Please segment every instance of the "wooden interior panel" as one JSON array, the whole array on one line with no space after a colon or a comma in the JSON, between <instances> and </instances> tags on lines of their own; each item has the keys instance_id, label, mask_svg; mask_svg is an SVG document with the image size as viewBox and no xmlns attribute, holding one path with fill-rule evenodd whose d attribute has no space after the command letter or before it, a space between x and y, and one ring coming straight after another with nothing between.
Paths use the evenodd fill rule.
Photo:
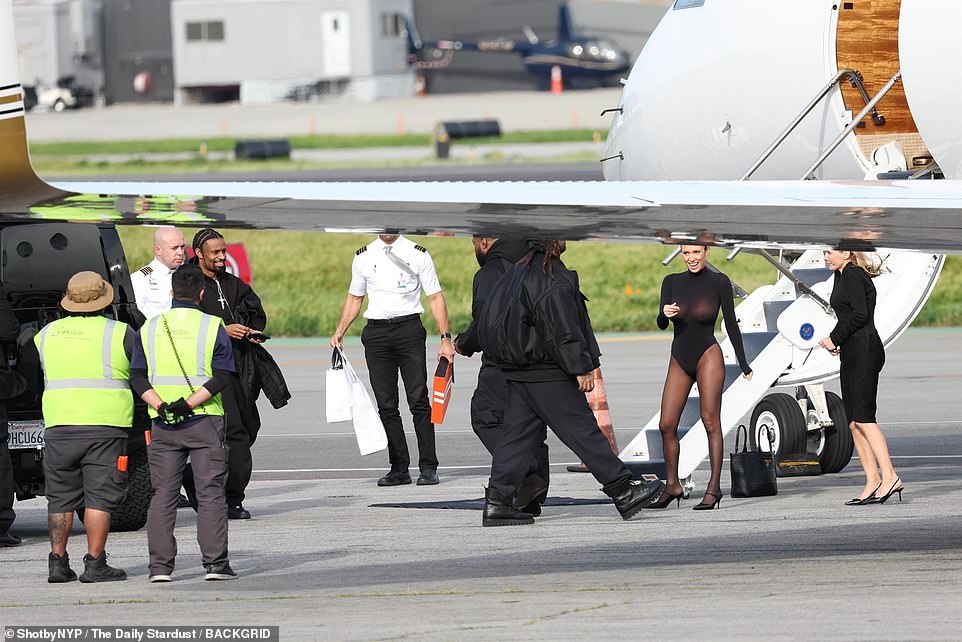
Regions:
<instances>
[{"instance_id":1,"label":"wooden interior panel","mask_svg":"<svg viewBox=\"0 0 962 642\"><path fill-rule=\"evenodd\" d=\"M839 13L837 33L837 63L839 68L852 68L862 73L866 90L871 98L882 88L899 69L898 32L901 0L848 0L839 3ZM898 82L877 106L879 113L885 117L886 123L881 126L875 125L868 115L864 120L864 127L855 129L857 136L872 137L874 143L878 136L891 135L917 134L917 127L911 115L902 84ZM845 82L842 87L843 98L847 109L856 114L866 105L856 88ZM911 164L912 155L906 150L906 156Z\"/></svg>"}]
</instances>

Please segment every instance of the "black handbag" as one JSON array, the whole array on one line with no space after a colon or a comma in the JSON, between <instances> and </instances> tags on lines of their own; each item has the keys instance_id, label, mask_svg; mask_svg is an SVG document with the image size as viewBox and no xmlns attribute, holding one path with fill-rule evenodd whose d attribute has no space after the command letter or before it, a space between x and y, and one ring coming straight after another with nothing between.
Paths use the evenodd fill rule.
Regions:
<instances>
[{"instance_id":1,"label":"black handbag","mask_svg":"<svg viewBox=\"0 0 962 642\"><path fill-rule=\"evenodd\" d=\"M776 467L773 455L774 448L770 447L769 452L755 451L749 450L747 429L743 424L737 428L736 437L735 452L730 454L731 483L731 497L755 497L777 495ZM771 433L765 431L771 447L773 446ZM739 452L739 440L744 435L744 443Z\"/></svg>"}]
</instances>

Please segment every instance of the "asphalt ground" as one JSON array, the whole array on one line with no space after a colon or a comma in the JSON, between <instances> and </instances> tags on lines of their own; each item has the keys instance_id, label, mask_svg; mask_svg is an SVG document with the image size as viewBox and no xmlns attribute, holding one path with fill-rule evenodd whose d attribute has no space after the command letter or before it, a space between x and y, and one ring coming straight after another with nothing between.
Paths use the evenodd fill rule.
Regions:
<instances>
[{"instance_id":1,"label":"asphalt ground","mask_svg":"<svg viewBox=\"0 0 962 642\"><path fill-rule=\"evenodd\" d=\"M559 95L536 91L438 95L385 100L367 103L327 102L284 103L259 106L242 106L237 103L175 106L166 104L124 105L59 112L31 112L27 117L27 131L30 142L78 140L129 140L219 137L273 137L316 134L393 134L434 132L438 122L497 119L503 131L596 128L606 132L612 115L600 116L601 110L619 107L621 87L613 88L565 92Z\"/></svg>"},{"instance_id":2,"label":"asphalt ground","mask_svg":"<svg viewBox=\"0 0 962 642\"><path fill-rule=\"evenodd\" d=\"M958 413L960 331L917 329L891 347L880 385L879 416L906 488L903 501L865 507L842 506L862 486L857 461L838 475L779 480L779 495L767 498L722 500L720 511L692 512L693 499L666 510L645 512L637 521L623 522L589 475L563 472L576 458L553 438L550 442L553 478L549 504L534 526L483 529L479 502L489 459L469 427L468 404L479 360L458 358L453 403L438 433L441 485L377 488L374 480L387 469L385 453L359 457L350 425L324 423L324 372L330 357L324 340L273 340L270 345L295 395L289 407L276 411L262 405L264 425L254 450L255 472L246 503L254 519L230 522L231 562L242 577L230 583L203 582L191 510L179 511L180 552L174 583L161 585L147 583L145 532L112 534L108 543L112 564L126 568L131 578L122 583L49 585L45 582L47 548L44 499L18 503L15 531L26 539L20 548L0 549L1 625L279 625L282 640L583 640L587 639L958 640L962 629L962 425ZM619 442L626 442L657 408L670 344L665 334L603 336L605 383ZM82 533L76 528L69 549L77 569L84 550ZM352 341L346 352L364 379L363 348ZM696 473L696 484L703 489L705 466ZM728 494L727 463L721 487Z\"/></svg>"}]
</instances>

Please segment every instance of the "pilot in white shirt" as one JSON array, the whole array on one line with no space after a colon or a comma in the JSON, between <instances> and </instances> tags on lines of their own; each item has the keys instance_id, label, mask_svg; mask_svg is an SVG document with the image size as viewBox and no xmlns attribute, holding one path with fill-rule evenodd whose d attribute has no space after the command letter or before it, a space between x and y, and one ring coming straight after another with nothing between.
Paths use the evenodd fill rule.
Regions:
<instances>
[{"instance_id":1,"label":"pilot in white shirt","mask_svg":"<svg viewBox=\"0 0 962 642\"><path fill-rule=\"evenodd\" d=\"M399 235L385 234L356 251L352 266L352 279L337 328L331 339L331 346L340 347L345 333L359 313L364 297L368 298L368 307L364 313L367 323L361 336L373 391L388 440L390 471L377 481L379 486L393 486L413 483L409 473L410 458L399 410L398 377L400 373L417 437L420 474L417 485L438 484L434 426L431 422L426 373L425 331L420 316L424 309L421 302L421 292L425 294L441 335L439 355L453 361L454 353L448 322L446 305L431 256L426 249Z\"/></svg>"},{"instance_id":2,"label":"pilot in white shirt","mask_svg":"<svg viewBox=\"0 0 962 642\"><path fill-rule=\"evenodd\" d=\"M178 229L171 227L160 227L154 233L154 248L155 258L145 267L131 274L131 280L138 309L149 319L170 309L172 293L171 288L171 275L185 260L185 243L183 235Z\"/></svg>"}]
</instances>

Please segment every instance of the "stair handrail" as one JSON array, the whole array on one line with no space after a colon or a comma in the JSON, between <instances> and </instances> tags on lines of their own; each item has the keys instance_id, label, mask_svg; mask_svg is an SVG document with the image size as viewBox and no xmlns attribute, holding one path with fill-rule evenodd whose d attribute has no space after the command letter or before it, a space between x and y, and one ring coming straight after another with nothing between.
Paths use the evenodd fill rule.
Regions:
<instances>
[{"instance_id":1,"label":"stair handrail","mask_svg":"<svg viewBox=\"0 0 962 642\"><path fill-rule=\"evenodd\" d=\"M791 122L744 174L739 180L743 181L748 180L794 130L801 122L841 80L847 76L851 79L857 79L861 82L861 73L848 67L839 71L816 95L812 100Z\"/></svg>"},{"instance_id":2,"label":"stair handrail","mask_svg":"<svg viewBox=\"0 0 962 642\"><path fill-rule=\"evenodd\" d=\"M872 99L860 113L843 130L822 153L818 158L801 177L801 180L809 180L814 179L814 173L828 157L843 141L849 133L851 133L858 124L892 88L901 78L901 72L899 69L895 74Z\"/></svg>"},{"instance_id":3,"label":"stair handrail","mask_svg":"<svg viewBox=\"0 0 962 642\"><path fill-rule=\"evenodd\" d=\"M758 249L753 252L761 256L773 266L779 272L793 283L802 293L806 294L814 300L826 313L831 314L832 311L830 303L817 294L796 275L777 260L765 249Z\"/></svg>"}]
</instances>

